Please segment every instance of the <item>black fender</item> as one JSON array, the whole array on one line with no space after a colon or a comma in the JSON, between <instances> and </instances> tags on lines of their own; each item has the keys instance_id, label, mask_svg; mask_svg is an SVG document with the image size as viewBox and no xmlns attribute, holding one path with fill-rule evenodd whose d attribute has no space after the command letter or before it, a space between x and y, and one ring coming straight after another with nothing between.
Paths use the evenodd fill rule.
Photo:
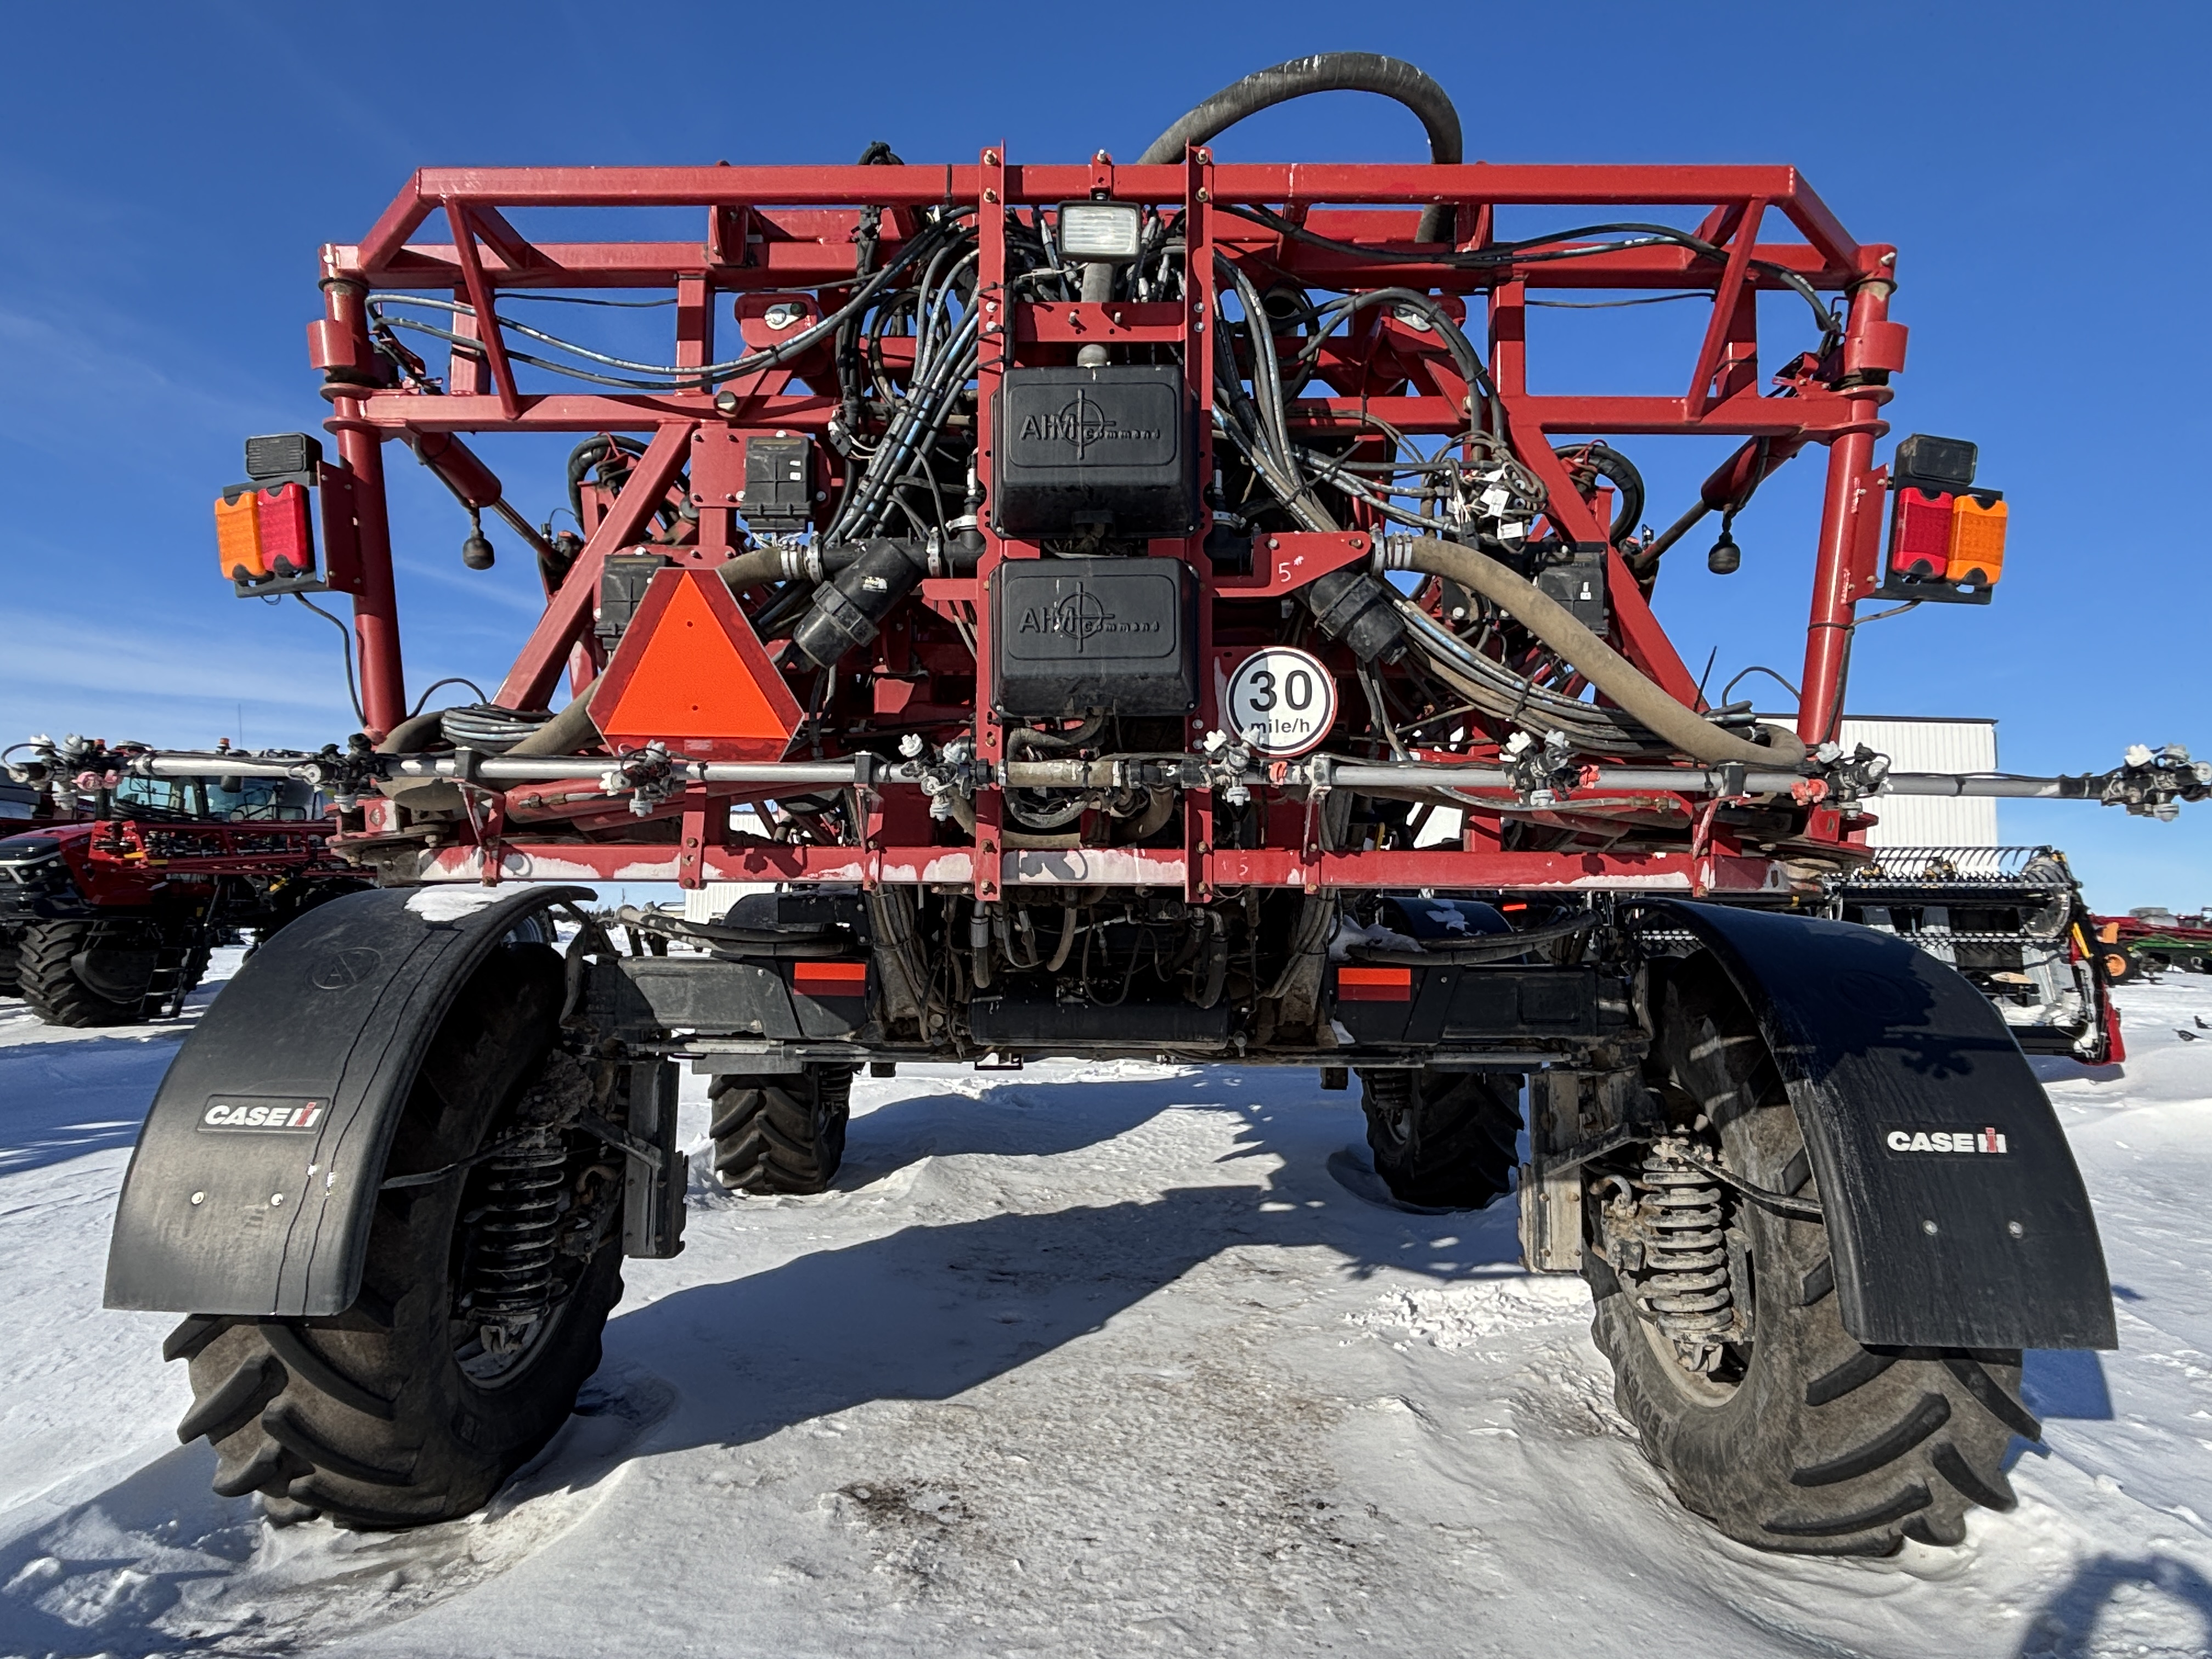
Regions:
<instances>
[{"instance_id":1,"label":"black fender","mask_svg":"<svg viewBox=\"0 0 2212 1659\"><path fill-rule=\"evenodd\" d=\"M2089 1200L2056 1114L2019 1046L1989 1000L1957 971L1893 935L1847 922L1676 901L1656 901L1646 908L1679 920L1710 950L1756 1015L1800 1121L1828 1231L1843 1326L1866 1346L1983 1348L2114 1348L2118 1343L2110 1285Z\"/></svg>"},{"instance_id":2,"label":"black fender","mask_svg":"<svg viewBox=\"0 0 2212 1659\"><path fill-rule=\"evenodd\" d=\"M246 961L181 1045L159 1086L126 1174L112 1238L104 1300L112 1308L267 1317L335 1316L358 1296L372 1215L392 1139L419 1067L446 1011L473 973L516 926L558 901L594 896L575 886L496 890L430 886L357 891L316 907L275 934Z\"/></svg>"}]
</instances>

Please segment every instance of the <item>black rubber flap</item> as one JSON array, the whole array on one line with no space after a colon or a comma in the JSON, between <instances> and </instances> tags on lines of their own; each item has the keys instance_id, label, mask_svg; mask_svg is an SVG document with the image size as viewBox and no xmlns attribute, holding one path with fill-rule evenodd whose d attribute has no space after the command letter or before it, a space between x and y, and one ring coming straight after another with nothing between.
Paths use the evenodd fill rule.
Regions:
<instances>
[{"instance_id":1,"label":"black rubber flap","mask_svg":"<svg viewBox=\"0 0 2212 1659\"><path fill-rule=\"evenodd\" d=\"M319 1316L343 1312L357 1295L372 1212L392 1139L417 1069L446 1009L475 969L518 924L560 898L592 898L590 889L551 886L512 890L429 886L356 892L315 908L280 932L247 960L182 1044L158 1089L126 1176L111 1243L106 1295L107 1307L260 1316Z\"/></svg>"},{"instance_id":2,"label":"black rubber flap","mask_svg":"<svg viewBox=\"0 0 2212 1659\"><path fill-rule=\"evenodd\" d=\"M1990 1348L2111 1348L2118 1346L2110 1287L2089 1200L2052 1107L2014 1040L1988 1000L1953 969L1896 937L1850 923L1662 900L1653 907L1680 918L1715 953L1757 1014L1802 1122L1831 1238L1843 1325L1866 1345Z\"/></svg>"}]
</instances>

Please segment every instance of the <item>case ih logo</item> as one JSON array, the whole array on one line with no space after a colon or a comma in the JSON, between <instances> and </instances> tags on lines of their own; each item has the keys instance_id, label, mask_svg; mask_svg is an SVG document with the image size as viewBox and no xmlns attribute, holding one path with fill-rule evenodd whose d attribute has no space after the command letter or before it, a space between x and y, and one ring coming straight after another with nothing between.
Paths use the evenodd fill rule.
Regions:
<instances>
[{"instance_id":1,"label":"case ih logo","mask_svg":"<svg viewBox=\"0 0 2212 1659\"><path fill-rule=\"evenodd\" d=\"M1926 1153L2005 1154L2008 1150L2005 1135L1990 1126L1978 1132L1893 1130L1886 1133L1885 1143L1893 1152Z\"/></svg>"},{"instance_id":2,"label":"case ih logo","mask_svg":"<svg viewBox=\"0 0 2212 1659\"><path fill-rule=\"evenodd\" d=\"M1030 415L1024 419L1019 436L1025 441L1064 442L1073 447L1077 459L1085 459L1091 447L1096 443L1156 440L1161 435L1158 430L1123 427L1079 389L1074 399L1056 414Z\"/></svg>"},{"instance_id":3,"label":"case ih logo","mask_svg":"<svg viewBox=\"0 0 2212 1659\"><path fill-rule=\"evenodd\" d=\"M1103 634L1150 634L1160 632L1162 623L1157 619L1123 622L1088 587L1079 586L1074 592L1047 604L1034 605L1024 612L1018 629L1019 633L1057 636L1073 641L1079 655L1086 641Z\"/></svg>"},{"instance_id":4,"label":"case ih logo","mask_svg":"<svg viewBox=\"0 0 2212 1659\"><path fill-rule=\"evenodd\" d=\"M270 1100L264 1098L217 1097L211 1098L204 1113L200 1127L204 1129L305 1132L315 1128L325 1109L322 1102L300 1099Z\"/></svg>"}]
</instances>

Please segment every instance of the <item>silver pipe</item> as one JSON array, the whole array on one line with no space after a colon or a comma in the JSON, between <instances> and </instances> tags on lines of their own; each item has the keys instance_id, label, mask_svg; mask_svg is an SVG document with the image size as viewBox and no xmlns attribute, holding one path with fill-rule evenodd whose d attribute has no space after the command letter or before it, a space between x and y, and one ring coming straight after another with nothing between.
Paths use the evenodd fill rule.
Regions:
<instances>
[{"instance_id":1,"label":"silver pipe","mask_svg":"<svg viewBox=\"0 0 2212 1659\"><path fill-rule=\"evenodd\" d=\"M132 760L126 769L134 775L173 778L214 777L299 778L309 757L289 762L257 761L225 755L149 755Z\"/></svg>"},{"instance_id":2,"label":"silver pipe","mask_svg":"<svg viewBox=\"0 0 2212 1659\"><path fill-rule=\"evenodd\" d=\"M685 781L753 784L814 788L917 784L919 767L861 756L836 761L758 763L677 763L673 775ZM1284 783L1301 789L1323 781L1328 787L1352 789L1511 790L1509 775L1498 767L1441 763L1365 764L1322 758L1288 767ZM2103 776L1891 772L1873 796L2100 799ZM481 756L438 753L382 757L398 777L523 782L597 776L616 763L605 757ZM1662 790L1686 795L1784 794L1806 780L1795 771L1724 768L1597 767L1590 787L1603 790ZM316 757L277 760L204 752L144 755L131 760L127 769L135 775L172 778L231 776L294 780L309 775ZM1170 761L1171 756L1120 758L1010 761L1002 764L1003 782L1011 788L1108 788L1124 783L1132 761ZM1243 775L1247 787L1269 787L1268 775L1255 769Z\"/></svg>"},{"instance_id":3,"label":"silver pipe","mask_svg":"<svg viewBox=\"0 0 2212 1659\"><path fill-rule=\"evenodd\" d=\"M2043 777L2014 775L1984 774L1892 773L1887 775L1882 793L1916 796L2025 798L2100 799L2103 777L2092 775Z\"/></svg>"},{"instance_id":4,"label":"silver pipe","mask_svg":"<svg viewBox=\"0 0 2212 1659\"><path fill-rule=\"evenodd\" d=\"M2099 799L2101 778L1989 774L1891 773L1874 795L1996 798ZM1806 779L1794 771L1747 769L1737 778L1728 775L1732 769L1597 767L1592 787L1610 790L1660 789L1688 795L1711 795L1726 789L1741 794L1785 794ZM1511 785L1504 770L1491 767L1411 764L1386 766L1340 763L1326 769L1331 787L1358 789L1409 788L1510 789ZM1291 776L1300 784L1311 781L1308 768L1294 767Z\"/></svg>"}]
</instances>

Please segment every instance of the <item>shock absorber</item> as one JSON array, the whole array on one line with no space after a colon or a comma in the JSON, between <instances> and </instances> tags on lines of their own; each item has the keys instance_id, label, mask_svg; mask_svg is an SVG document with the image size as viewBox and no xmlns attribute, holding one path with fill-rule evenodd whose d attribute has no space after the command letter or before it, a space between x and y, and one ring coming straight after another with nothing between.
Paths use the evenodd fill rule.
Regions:
<instances>
[{"instance_id":1,"label":"shock absorber","mask_svg":"<svg viewBox=\"0 0 2212 1659\"><path fill-rule=\"evenodd\" d=\"M479 1325L485 1348L495 1350L518 1346L529 1324L546 1312L553 1298L566 1155L560 1130L544 1125L520 1137L515 1145L485 1164L465 1280L464 1305Z\"/></svg>"},{"instance_id":2,"label":"shock absorber","mask_svg":"<svg viewBox=\"0 0 2212 1659\"><path fill-rule=\"evenodd\" d=\"M1639 1299L1692 1368L1707 1371L1717 1361L1723 1334L1733 1327L1732 1301L1721 1188L1709 1177L1669 1156L1663 1141L1649 1151L1634 1182L1650 1218L1644 1273L1638 1282Z\"/></svg>"}]
</instances>

